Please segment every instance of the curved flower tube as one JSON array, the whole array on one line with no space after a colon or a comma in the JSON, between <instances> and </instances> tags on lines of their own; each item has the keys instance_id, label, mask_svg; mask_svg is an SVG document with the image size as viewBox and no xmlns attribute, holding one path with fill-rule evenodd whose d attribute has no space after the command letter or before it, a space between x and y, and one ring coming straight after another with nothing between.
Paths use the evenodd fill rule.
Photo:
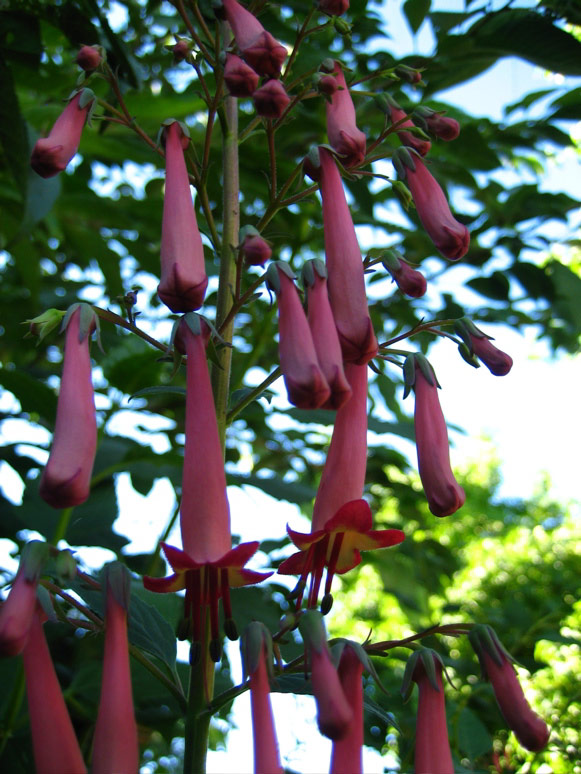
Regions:
<instances>
[{"instance_id":1,"label":"curved flower tube","mask_svg":"<svg viewBox=\"0 0 581 774\"><path fill-rule=\"evenodd\" d=\"M198 309L203 303L208 282L205 269L204 252L191 195L189 179L183 152L189 142L189 138L185 135L179 122L173 120L164 128L166 160L166 171L161 243L161 279L157 290L159 298L173 312L188 312Z\"/></svg>"},{"instance_id":2,"label":"curved flower tube","mask_svg":"<svg viewBox=\"0 0 581 774\"><path fill-rule=\"evenodd\" d=\"M83 129L95 99L93 92L89 89L83 89L73 95L66 107L53 126L48 136L37 141L33 149L30 162L32 169L39 175L44 178L52 177L63 171L76 153L79 145Z\"/></svg>"},{"instance_id":3,"label":"curved flower tube","mask_svg":"<svg viewBox=\"0 0 581 774\"><path fill-rule=\"evenodd\" d=\"M237 45L245 61L258 73L263 76L276 77L280 74L282 64L287 56L287 50L268 32L264 28L255 16L235 0L223 0L223 7L226 18L232 28Z\"/></svg>"},{"instance_id":4,"label":"curved flower tube","mask_svg":"<svg viewBox=\"0 0 581 774\"><path fill-rule=\"evenodd\" d=\"M335 61L333 72L339 88L331 96L330 100L326 105L326 120L329 143L341 158L341 162L345 168L360 164L364 161L366 150L366 135L356 126L356 113L340 62Z\"/></svg>"},{"instance_id":5,"label":"curved flower tube","mask_svg":"<svg viewBox=\"0 0 581 774\"><path fill-rule=\"evenodd\" d=\"M89 349L90 334L96 329L96 315L88 304L76 304L69 309L62 324L66 327L66 335L62 375L57 407L56 421L49 459L42 474L39 490L40 496L53 508L64 508L76 506L88 499L97 443L97 431Z\"/></svg>"},{"instance_id":6,"label":"curved flower tube","mask_svg":"<svg viewBox=\"0 0 581 774\"><path fill-rule=\"evenodd\" d=\"M86 774L86 768L60 687L43 631L43 623L47 618L38 605L32 619L29 636L23 651L23 660L36 774Z\"/></svg>"}]
</instances>

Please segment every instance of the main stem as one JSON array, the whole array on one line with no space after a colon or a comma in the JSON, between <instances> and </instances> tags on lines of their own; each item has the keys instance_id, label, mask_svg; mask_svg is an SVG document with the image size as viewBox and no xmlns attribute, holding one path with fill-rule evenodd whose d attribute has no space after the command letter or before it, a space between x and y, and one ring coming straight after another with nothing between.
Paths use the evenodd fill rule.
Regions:
<instances>
[{"instance_id":1,"label":"main stem","mask_svg":"<svg viewBox=\"0 0 581 774\"><path fill-rule=\"evenodd\" d=\"M216 327L221 330L221 336L229 345L232 341L234 316L221 328L228 316L233 303L236 268L236 249L239 239L239 179L238 156L238 115L236 98L225 97L226 128L223 138L223 229L216 317ZM206 770L206 759L211 715L204 711L213 697L215 664L208 658L209 634L207 630L203 650L206 655L197 665L191 668L185 734L184 774L203 774ZM218 362L212 368L212 382L216 415L222 445L224 449L232 354L231 346L223 346L218 351Z\"/></svg>"}]
</instances>

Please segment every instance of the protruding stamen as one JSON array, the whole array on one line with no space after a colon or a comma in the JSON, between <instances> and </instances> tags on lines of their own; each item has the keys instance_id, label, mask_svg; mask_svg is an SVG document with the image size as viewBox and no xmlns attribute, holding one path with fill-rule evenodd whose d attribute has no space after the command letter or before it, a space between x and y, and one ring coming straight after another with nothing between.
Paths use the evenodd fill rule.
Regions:
<instances>
[{"instance_id":1,"label":"protruding stamen","mask_svg":"<svg viewBox=\"0 0 581 774\"><path fill-rule=\"evenodd\" d=\"M208 566L207 571L209 578L209 593L208 597L210 616L210 622L211 640L219 640L219 621L218 604L219 600L218 583L218 569L212 566Z\"/></svg>"},{"instance_id":2,"label":"protruding stamen","mask_svg":"<svg viewBox=\"0 0 581 774\"><path fill-rule=\"evenodd\" d=\"M339 532L335 534L331 552L327 567L327 571L325 587L325 595L330 594L332 582L340 552L345 532Z\"/></svg>"},{"instance_id":3,"label":"protruding stamen","mask_svg":"<svg viewBox=\"0 0 581 774\"><path fill-rule=\"evenodd\" d=\"M202 647L201 642L197 641L193 641L191 644L189 658L190 665L193 666L197 665L200 661L202 653Z\"/></svg>"},{"instance_id":4,"label":"protruding stamen","mask_svg":"<svg viewBox=\"0 0 581 774\"><path fill-rule=\"evenodd\" d=\"M202 613L202 581L201 570L192 570L191 595L191 607L193 635L193 640L197 641L201 641L202 637L202 627L201 623Z\"/></svg>"},{"instance_id":5,"label":"protruding stamen","mask_svg":"<svg viewBox=\"0 0 581 774\"><path fill-rule=\"evenodd\" d=\"M215 639L213 638L210 642L209 647L209 651L212 661L216 663L220 662L222 653L222 643L219 638Z\"/></svg>"},{"instance_id":6,"label":"protruding stamen","mask_svg":"<svg viewBox=\"0 0 581 774\"><path fill-rule=\"evenodd\" d=\"M331 593L325 593L321 602L320 610L322 615L326 615L331 610L333 603L333 597Z\"/></svg>"},{"instance_id":7,"label":"protruding stamen","mask_svg":"<svg viewBox=\"0 0 581 774\"><path fill-rule=\"evenodd\" d=\"M316 607L317 603L321 581L324 570L329 537L326 535L316 545L315 551L314 566L311 578L311 584L308 601L308 608Z\"/></svg>"}]
</instances>

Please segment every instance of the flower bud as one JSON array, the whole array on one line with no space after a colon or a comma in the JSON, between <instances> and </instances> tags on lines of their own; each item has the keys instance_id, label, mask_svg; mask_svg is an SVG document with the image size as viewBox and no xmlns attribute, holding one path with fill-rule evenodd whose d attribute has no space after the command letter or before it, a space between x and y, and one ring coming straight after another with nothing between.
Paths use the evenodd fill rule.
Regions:
<instances>
[{"instance_id":1,"label":"flower bud","mask_svg":"<svg viewBox=\"0 0 581 774\"><path fill-rule=\"evenodd\" d=\"M78 53L75 61L85 72L90 72L96 69L101 63L104 60L102 47L98 46L82 46Z\"/></svg>"},{"instance_id":2,"label":"flower bud","mask_svg":"<svg viewBox=\"0 0 581 774\"><path fill-rule=\"evenodd\" d=\"M247 64L239 57L231 53L227 53L224 71L224 79L230 95L237 97L249 97L253 95L257 88L259 80L259 75Z\"/></svg>"},{"instance_id":3,"label":"flower bud","mask_svg":"<svg viewBox=\"0 0 581 774\"><path fill-rule=\"evenodd\" d=\"M271 79L264 84L254 92L253 97L254 104L257 112L261 117L272 119L276 119L281 117L285 109L290 102L290 99L282 83L277 80Z\"/></svg>"},{"instance_id":4,"label":"flower bud","mask_svg":"<svg viewBox=\"0 0 581 774\"><path fill-rule=\"evenodd\" d=\"M248 226L241 230L241 247L246 263L250 265L264 265L271 256L273 251L268 243L259 233L255 228Z\"/></svg>"},{"instance_id":5,"label":"flower bud","mask_svg":"<svg viewBox=\"0 0 581 774\"><path fill-rule=\"evenodd\" d=\"M349 0L318 0L317 6L320 11L330 16L339 16L345 13L349 8Z\"/></svg>"}]
</instances>

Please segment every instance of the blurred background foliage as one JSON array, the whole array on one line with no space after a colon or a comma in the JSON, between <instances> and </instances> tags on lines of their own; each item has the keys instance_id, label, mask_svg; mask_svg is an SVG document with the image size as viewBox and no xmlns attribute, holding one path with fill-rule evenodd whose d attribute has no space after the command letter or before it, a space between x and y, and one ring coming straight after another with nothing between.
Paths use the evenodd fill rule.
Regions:
<instances>
[{"instance_id":1,"label":"blurred background foliage","mask_svg":"<svg viewBox=\"0 0 581 774\"><path fill-rule=\"evenodd\" d=\"M123 295L137 288L137 325L166 344L172 320L156 297L163 195L163 158L127 127L101 120L101 108L83 135L78 157L65 174L43 181L27 164L34 140L47 134L80 76L73 57L81 44L103 44L135 122L154 142L162 119L173 117L186 121L192 137L191 160L197 160L204 142L206 105L194 70L185 63L174 65L166 45L187 34L173 4L156 0L5 0L0 7L0 321L2 469L0 534L15 553L32 534L75 548L99 547L120 556L135 573L164 573L158 552L137 554L117 528L121 474L128 473L133 490L146 496L160 479L169 480L179 500L183 441L185 376L139 337L104 321L101 328L102 351L93 346L100 438L91 498L72 512L57 514L38 497L38 474L45 461L54 424L62 339L55 333L39 343L23 338L25 321L52 307L64 309L80 298L124 316ZM321 16L321 29L303 42L287 83L292 96L301 88L292 84L331 54L351 67L356 81L357 122L371 140L381 134L385 119L372 96L387 90L409 111L418 103L445 110L462 124L461 136L452 143L433 142L430 168L452 198L455 215L471 229L471 249L459 267L438 257L413 210L403 210L385 179L352 175L345 180L355 221L373 249L397 244L407 259L422 266L435 288L428 299L404 300L379 268L368 275L372 318L380 342L422 321L468 315L482 323L505 323L520 331L530 326L556 352L577 353L581 323L580 242L572 233L555 249L548 227L567 224L579 202L568 193L541 188L549 158L574 145L569 129L581 116L581 89L555 79L507 108L501 121L469 113L438 99L443 89L466 82L504 57L519 57L555 74L581 76L580 14L576 3L562 0L490 8L488 3L466 0L463 12L432 11L430 0L406 0L403 11L413 32L427 19L437 40L433 55L396 60L390 51L389 18L377 4L354 0L347 16L352 34L344 37ZM575 565L576 536L568 506L553 503L547 491L531 502L506 502L495 496L500 475L495 464L475 464L464 474L468 500L460 518L437 523L429 516L417 477L392 437L413 439L413 428L400 405L400 375L378 360L372 388L370 428L375 434L366 477L378 524L401 526L409 537L396 551L367 555L359 571L345 577L329 624L332 635L393 639L436 623L461 620L493 623L507 647L532 674L528 684L540 710L557 728L547 751L531 759L505 731L489 688L477 680L476 663L463 640L437 640L460 690L447 692L451 739L459 770L573 772L579 757L579 586ZM227 471L230 485L251 485L310 514L333 419L332 412L303 412L271 397L250 403L234 420L227 435ZM102 645L100 636L76 636L68 625L48 624L52 652L85 750L92 736ZM263 291L236 317L231 407L277 366L276 311ZM153 771L175 771L179 757L180 703L167 686L134 660L137 716ZM397 696L406 652L396 649L385 662L376 658L389 697L370 688L366 742L401 757L402 771L411 771L414 704L403 705ZM175 684L186 668L176 658L173 632L180 601L146 593L136 578L132 643ZM268 210L269 163L265 132L250 102L240 102L241 225L256 225ZM277 213L263 229L276 257L290 261L297 271L307 258L323 255L320 200L313 194ZM311 145L325 142L324 99L310 91L276 133L279 186L290 176ZM5 692L0 709L2 765L7 772L31 770L21 669L9 660L0 663ZM277 582L235 594L238 624L257 616L274 631L287 602ZM310 2L266 5L259 18L274 36L291 46ZM211 138L207 198L219 239L222 207L220 131ZM202 312L214 319L218 268L215 243L198 195L196 202L211 284ZM385 73L401 63L422 68L424 85L412 86ZM389 157L398 140L390 136L375 151L374 171L393 176ZM94 76L88 84L102 100L117 104L106 81ZM275 567L286 541L267 540L262 548ZM198 8L211 29L216 25L210 3L202 0ZM219 671L219 689L232 685L226 657ZM98 614L100 602L81 586L75 589ZM211 743L223 744L228 725L216 724ZM282 651L290 659L300 651L292 637ZM433 338L425 334L413 340L426 352ZM261 270L249 268L242 287L256 280ZM299 175L290 195L307 189ZM225 703L219 713L225 721L232 703ZM213 74L200 65L211 90Z\"/></svg>"}]
</instances>

